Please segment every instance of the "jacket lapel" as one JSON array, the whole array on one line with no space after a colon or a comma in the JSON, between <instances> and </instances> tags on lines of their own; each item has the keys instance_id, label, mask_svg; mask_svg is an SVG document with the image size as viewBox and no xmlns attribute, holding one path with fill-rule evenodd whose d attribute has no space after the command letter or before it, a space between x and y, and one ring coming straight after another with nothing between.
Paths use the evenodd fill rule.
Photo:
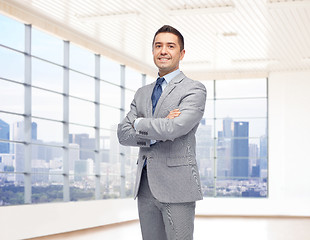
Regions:
<instances>
[{"instance_id":1,"label":"jacket lapel","mask_svg":"<svg viewBox=\"0 0 310 240\"><path fill-rule=\"evenodd\" d=\"M167 96L172 93L172 92L175 88L185 77L186 76L182 73L184 72L180 72L180 74L179 74L172 79L166 87L163 92L159 99L155 109L154 116L154 117L158 117L157 116L160 110L162 104ZM152 110L152 107L151 108Z\"/></svg>"},{"instance_id":2,"label":"jacket lapel","mask_svg":"<svg viewBox=\"0 0 310 240\"><path fill-rule=\"evenodd\" d=\"M146 96L149 96L146 99L146 103L145 107L146 115L147 118L151 118L153 117L152 114L152 102L151 98L153 90L155 86L156 82L152 82L154 83L150 84L148 89L147 90Z\"/></svg>"}]
</instances>

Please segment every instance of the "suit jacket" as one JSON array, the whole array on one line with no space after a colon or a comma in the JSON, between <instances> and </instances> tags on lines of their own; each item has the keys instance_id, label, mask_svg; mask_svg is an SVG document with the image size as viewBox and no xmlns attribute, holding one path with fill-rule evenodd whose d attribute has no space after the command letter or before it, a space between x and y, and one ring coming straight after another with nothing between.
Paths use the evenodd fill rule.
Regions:
<instances>
[{"instance_id":1,"label":"suit jacket","mask_svg":"<svg viewBox=\"0 0 310 240\"><path fill-rule=\"evenodd\" d=\"M164 90L157 104L154 114L152 116L152 106L151 97L155 82L138 89L131 104L131 109L125 118L118 126L118 136L120 144L127 146L136 146L140 147L137 163L138 165L136 179L135 192L134 196L137 197L141 176L144 161L147 160L147 173L149 186L154 197L161 202L174 203L190 202L202 199L202 194L200 180L196 160L196 145L195 134L204 112L206 97L206 90L203 84L197 81L192 81L181 72L171 80ZM167 119L166 117L170 111L177 108L180 109L181 114L174 119ZM138 118L142 118L136 127L136 131L133 127L133 121ZM150 140L157 140L156 144L150 145Z\"/></svg>"}]
</instances>

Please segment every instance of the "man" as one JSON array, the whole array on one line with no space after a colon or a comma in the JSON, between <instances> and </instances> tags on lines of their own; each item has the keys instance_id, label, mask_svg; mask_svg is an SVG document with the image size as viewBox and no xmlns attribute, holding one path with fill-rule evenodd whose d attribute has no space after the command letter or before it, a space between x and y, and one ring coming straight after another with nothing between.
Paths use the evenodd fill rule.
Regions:
<instances>
[{"instance_id":1,"label":"man","mask_svg":"<svg viewBox=\"0 0 310 240\"><path fill-rule=\"evenodd\" d=\"M140 223L142 234L144 240L186 240L193 239L195 209L196 201L202 199L202 195L198 170L195 157L195 133L204 112L206 97L206 89L200 82L189 79L179 70L179 63L183 58L185 53L183 37L180 32L171 26L165 25L156 32L153 41L153 60L158 69L159 78L153 83L138 89L131 104L131 109L125 118L118 126L118 134L119 142L123 145L140 147L136 180L135 198L138 197L138 206Z\"/></svg>"}]
</instances>

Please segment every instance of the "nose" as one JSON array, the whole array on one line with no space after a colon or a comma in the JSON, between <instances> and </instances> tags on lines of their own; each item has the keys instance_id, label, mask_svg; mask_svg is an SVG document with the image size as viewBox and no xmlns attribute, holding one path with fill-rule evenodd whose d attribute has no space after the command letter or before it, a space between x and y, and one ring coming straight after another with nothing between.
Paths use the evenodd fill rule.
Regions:
<instances>
[{"instance_id":1,"label":"nose","mask_svg":"<svg viewBox=\"0 0 310 240\"><path fill-rule=\"evenodd\" d=\"M167 47L165 46L164 45L161 49L161 55L163 55L167 54Z\"/></svg>"}]
</instances>

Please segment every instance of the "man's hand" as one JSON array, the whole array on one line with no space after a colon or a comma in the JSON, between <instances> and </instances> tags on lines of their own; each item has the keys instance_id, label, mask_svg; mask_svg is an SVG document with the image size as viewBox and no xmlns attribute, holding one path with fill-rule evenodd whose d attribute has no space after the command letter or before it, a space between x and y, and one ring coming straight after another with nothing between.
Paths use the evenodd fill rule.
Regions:
<instances>
[{"instance_id":1,"label":"man's hand","mask_svg":"<svg viewBox=\"0 0 310 240\"><path fill-rule=\"evenodd\" d=\"M173 119L179 116L181 113L179 110L180 109L175 109L171 111L170 112L167 116L166 118L171 119Z\"/></svg>"}]
</instances>

